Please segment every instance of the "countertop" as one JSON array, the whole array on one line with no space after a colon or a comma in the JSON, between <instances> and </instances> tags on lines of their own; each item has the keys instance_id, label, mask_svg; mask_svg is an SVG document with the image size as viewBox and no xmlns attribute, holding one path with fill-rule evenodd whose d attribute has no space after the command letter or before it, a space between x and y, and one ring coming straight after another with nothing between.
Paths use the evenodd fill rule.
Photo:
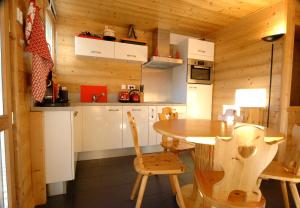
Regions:
<instances>
[{"instance_id":1,"label":"countertop","mask_svg":"<svg viewBox=\"0 0 300 208\"><path fill-rule=\"evenodd\" d=\"M31 107L31 111L33 112L38 111L68 111L73 109L73 107L82 106L167 106L165 105L172 106L183 106L187 105L185 103L167 102L151 102L133 103L126 103L116 102L98 103L83 103L77 102L79 103L71 103L70 106L66 107Z\"/></svg>"}]
</instances>

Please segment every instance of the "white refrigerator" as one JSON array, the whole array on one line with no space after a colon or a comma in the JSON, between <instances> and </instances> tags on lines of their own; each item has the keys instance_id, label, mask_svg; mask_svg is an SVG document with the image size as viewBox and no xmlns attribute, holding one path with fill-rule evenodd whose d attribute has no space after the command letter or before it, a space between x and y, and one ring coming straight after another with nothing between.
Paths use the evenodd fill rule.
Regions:
<instances>
[{"instance_id":1,"label":"white refrigerator","mask_svg":"<svg viewBox=\"0 0 300 208\"><path fill-rule=\"evenodd\" d=\"M212 95L213 85L197 84L188 84L187 87L187 98L186 96L187 102L187 118L204 119L211 119L212 115Z\"/></svg>"}]
</instances>

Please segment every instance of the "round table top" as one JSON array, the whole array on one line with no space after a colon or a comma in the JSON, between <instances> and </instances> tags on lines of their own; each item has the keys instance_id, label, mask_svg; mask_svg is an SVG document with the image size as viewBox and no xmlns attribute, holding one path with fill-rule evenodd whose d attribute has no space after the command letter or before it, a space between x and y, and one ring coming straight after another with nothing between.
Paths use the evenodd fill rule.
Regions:
<instances>
[{"instance_id":1,"label":"round table top","mask_svg":"<svg viewBox=\"0 0 300 208\"><path fill-rule=\"evenodd\" d=\"M176 138L180 138L185 139L191 142L203 144L209 144L214 145L216 137L231 137L234 126L234 124L228 124L227 122L214 120L189 119L173 119L171 120L164 120L154 123L153 128L158 132L163 135ZM269 128L264 127L265 135L265 140L267 143L276 142L282 141L284 139L284 135L280 133Z\"/></svg>"}]
</instances>

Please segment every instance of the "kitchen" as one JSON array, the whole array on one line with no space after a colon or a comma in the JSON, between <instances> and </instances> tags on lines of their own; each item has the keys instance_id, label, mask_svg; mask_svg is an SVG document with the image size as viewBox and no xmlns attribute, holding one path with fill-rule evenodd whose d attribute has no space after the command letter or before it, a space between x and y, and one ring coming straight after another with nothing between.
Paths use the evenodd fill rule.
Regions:
<instances>
[{"instance_id":1,"label":"kitchen","mask_svg":"<svg viewBox=\"0 0 300 208\"><path fill-rule=\"evenodd\" d=\"M203 119L210 122L241 122L257 124L273 130L284 137L285 142L279 142L276 159L287 158L283 150L291 145L289 138L294 132L292 124L299 124L298 67L297 57L298 53L299 1L230 1L200 2L191 0L173 1L102 1L90 0L85 2L66 0L7 1L3 0L1 22L11 21L10 26L1 23L3 49L3 69L11 69L11 73L4 73L3 77L8 80L4 86L4 100L4 119L14 122L5 126L9 152L6 160L9 171L15 173L8 175L8 195L9 207L129 207L139 207L141 202L143 207L191 207L187 199L185 186L194 182L194 161L199 159L197 137L193 134L177 140L193 147L176 156L187 166L186 172L178 175L184 203L177 189L177 198L173 196L168 179L163 176L150 177L144 196L139 193L138 200L130 200L130 192L137 174L133 169L136 150L131 127L136 122L137 134L142 153L172 152L171 148L165 146L162 137L169 135L160 125L160 115L168 106L177 117L179 122ZM33 24L29 40L26 34L34 6L40 7L39 13L45 32L46 43L53 66L50 74L40 80L47 81L47 89L43 84L36 87L34 78L36 72L34 43L35 28ZM266 207L300 207L294 186L272 180L263 180L260 188L266 200ZM181 125L168 139L172 143L171 137L181 137L179 130L184 126L187 134L189 126ZM133 123L129 118L128 111L135 118ZM265 172L259 179L268 178ZM223 131L211 136L222 136ZM37 95L40 90L44 96Z\"/></svg>"}]
</instances>

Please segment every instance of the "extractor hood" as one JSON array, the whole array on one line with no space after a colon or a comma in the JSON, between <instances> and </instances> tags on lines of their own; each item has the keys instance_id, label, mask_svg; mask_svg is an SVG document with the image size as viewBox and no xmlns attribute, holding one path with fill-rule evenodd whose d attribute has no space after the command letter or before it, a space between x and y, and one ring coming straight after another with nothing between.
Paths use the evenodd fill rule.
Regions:
<instances>
[{"instance_id":1,"label":"extractor hood","mask_svg":"<svg viewBox=\"0 0 300 208\"><path fill-rule=\"evenodd\" d=\"M160 29L156 29L153 34L152 42L153 44L153 49L155 52L155 56L152 56L148 62L144 64L144 67L151 68L162 68L160 69L172 68L179 65L183 64L183 59L171 58L170 51L170 32L166 30Z\"/></svg>"}]
</instances>

